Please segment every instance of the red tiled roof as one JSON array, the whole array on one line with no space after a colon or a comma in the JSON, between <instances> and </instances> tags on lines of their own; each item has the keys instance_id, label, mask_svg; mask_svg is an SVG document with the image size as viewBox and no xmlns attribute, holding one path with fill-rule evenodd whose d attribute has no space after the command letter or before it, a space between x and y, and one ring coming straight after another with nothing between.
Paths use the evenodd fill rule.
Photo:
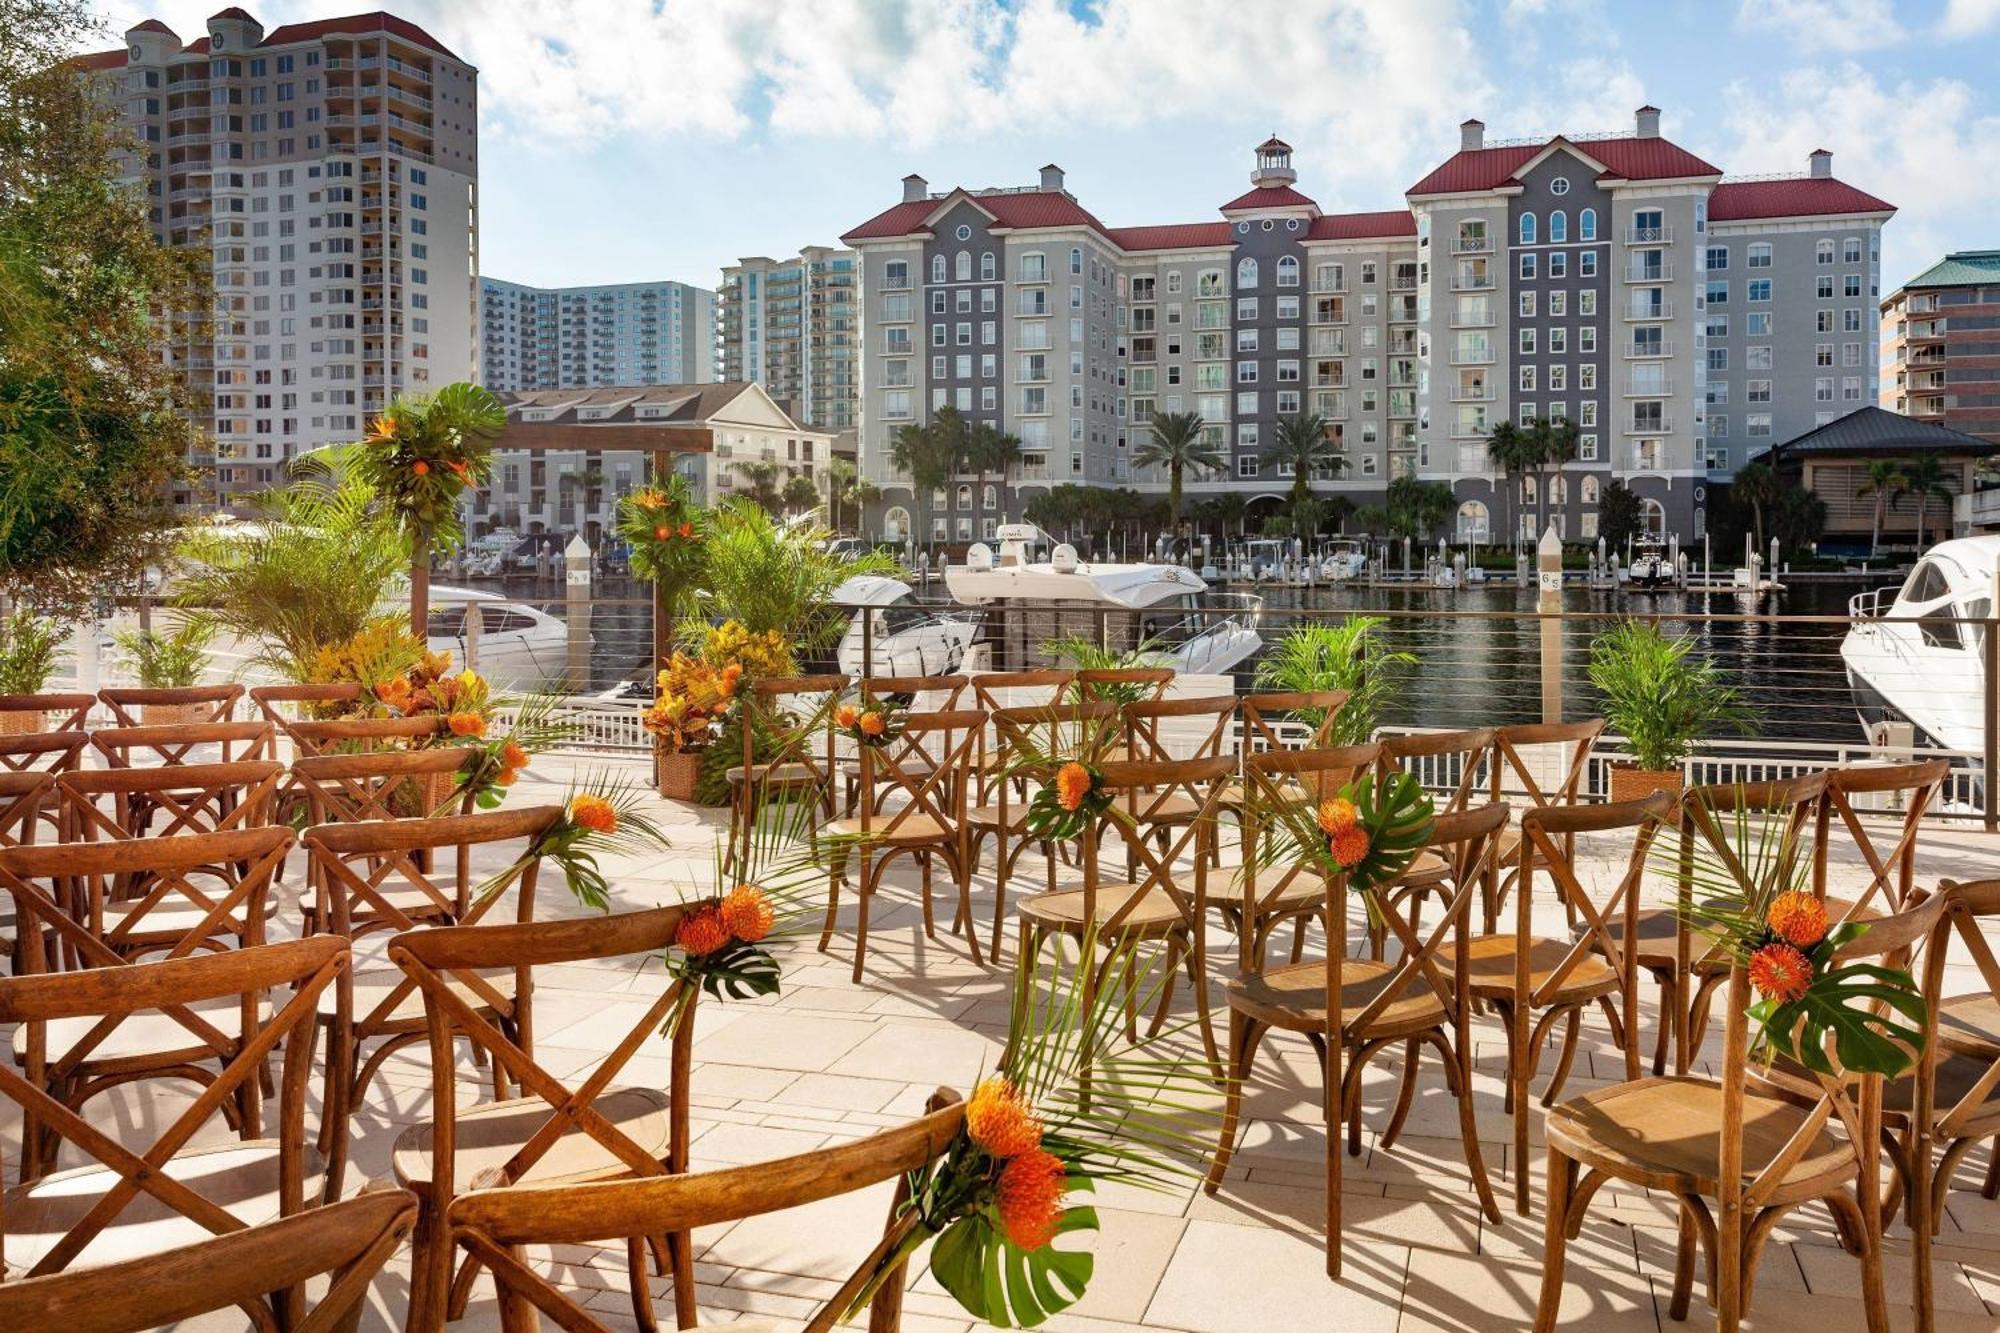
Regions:
<instances>
[{"instance_id":1,"label":"red tiled roof","mask_svg":"<svg viewBox=\"0 0 2000 1333\"><path fill-rule=\"evenodd\" d=\"M1255 187L1243 195L1221 206L1220 211L1226 213L1237 210L1307 207L1317 208L1316 202L1287 185L1271 187Z\"/></svg>"},{"instance_id":2,"label":"red tiled roof","mask_svg":"<svg viewBox=\"0 0 2000 1333\"><path fill-rule=\"evenodd\" d=\"M325 35L384 32L430 48L454 60L460 58L418 25L383 11L376 11L371 13L285 25L269 33L260 45L269 46L306 41Z\"/></svg>"},{"instance_id":3,"label":"red tiled roof","mask_svg":"<svg viewBox=\"0 0 2000 1333\"><path fill-rule=\"evenodd\" d=\"M1575 143L1564 140L1573 150L1605 165L1599 180L1643 180L1721 175L1720 170L1664 138L1635 136ZM1459 151L1406 192L1412 196L1490 190L1509 183L1519 169L1562 136L1557 136L1542 144Z\"/></svg>"},{"instance_id":4,"label":"red tiled roof","mask_svg":"<svg viewBox=\"0 0 2000 1333\"><path fill-rule=\"evenodd\" d=\"M75 69L88 72L122 68L128 64L128 55L125 49L120 50L82 54L71 58L70 65Z\"/></svg>"},{"instance_id":5,"label":"red tiled roof","mask_svg":"<svg viewBox=\"0 0 2000 1333\"><path fill-rule=\"evenodd\" d=\"M171 36L176 35L171 28L162 21L157 19L148 19L134 25L133 31L145 31L163 34Z\"/></svg>"},{"instance_id":6,"label":"red tiled roof","mask_svg":"<svg viewBox=\"0 0 2000 1333\"><path fill-rule=\"evenodd\" d=\"M231 6L211 16L211 20L232 20L248 22L256 22L253 16L240 7Z\"/></svg>"},{"instance_id":7,"label":"red tiled roof","mask_svg":"<svg viewBox=\"0 0 2000 1333\"><path fill-rule=\"evenodd\" d=\"M207 54L210 49L210 40L206 35L183 47L182 54Z\"/></svg>"},{"instance_id":8,"label":"red tiled roof","mask_svg":"<svg viewBox=\"0 0 2000 1333\"><path fill-rule=\"evenodd\" d=\"M1307 234L1308 240L1339 240L1381 237L1412 236L1416 234L1416 221L1407 209L1322 216L1314 220Z\"/></svg>"},{"instance_id":9,"label":"red tiled roof","mask_svg":"<svg viewBox=\"0 0 2000 1333\"><path fill-rule=\"evenodd\" d=\"M1108 231L1109 238L1123 250L1131 252L1227 246L1230 242L1231 226L1226 222L1175 224L1113 228Z\"/></svg>"},{"instance_id":10,"label":"red tiled roof","mask_svg":"<svg viewBox=\"0 0 2000 1333\"><path fill-rule=\"evenodd\" d=\"M1111 231L1067 194L1056 192L1029 191L1004 194L969 194L966 198L995 217L996 225L1013 228L1084 226L1109 236ZM939 198L897 204L842 235L842 241L903 236L921 228L923 221L944 203Z\"/></svg>"},{"instance_id":11,"label":"red tiled roof","mask_svg":"<svg viewBox=\"0 0 2000 1333\"><path fill-rule=\"evenodd\" d=\"M1896 206L1831 177L1809 178L1719 184L1710 195L1708 213L1711 221L1719 222L1755 218L1893 212Z\"/></svg>"}]
</instances>

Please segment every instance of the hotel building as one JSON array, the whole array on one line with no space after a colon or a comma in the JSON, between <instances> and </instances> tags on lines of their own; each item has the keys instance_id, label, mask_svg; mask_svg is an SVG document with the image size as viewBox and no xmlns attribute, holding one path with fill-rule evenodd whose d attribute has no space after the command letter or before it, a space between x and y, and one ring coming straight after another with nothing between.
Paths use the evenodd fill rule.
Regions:
<instances>
[{"instance_id":1,"label":"hotel building","mask_svg":"<svg viewBox=\"0 0 2000 1333\"><path fill-rule=\"evenodd\" d=\"M1922 421L1946 426L2000 444L2000 250L1954 252L1892 293L1883 301L1880 406Z\"/></svg>"},{"instance_id":2,"label":"hotel building","mask_svg":"<svg viewBox=\"0 0 2000 1333\"><path fill-rule=\"evenodd\" d=\"M825 432L849 433L858 425L859 261L853 251L812 245L792 259L746 258L723 270L716 306L715 380L758 382L799 420Z\"/></svg>"}]
</instances>

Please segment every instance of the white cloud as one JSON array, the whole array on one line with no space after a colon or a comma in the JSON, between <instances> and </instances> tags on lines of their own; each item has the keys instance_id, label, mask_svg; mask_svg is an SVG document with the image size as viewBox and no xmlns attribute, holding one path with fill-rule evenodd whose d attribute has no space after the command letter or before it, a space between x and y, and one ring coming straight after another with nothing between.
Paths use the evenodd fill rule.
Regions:
<instances>
[{"instance_id":1,"label":"white cloud","mask_svg":"<svg viewBox=\"0 0 2000 1333\"><path fill-rule=\"evenodd\" d=\"M1900 41L1904 34L1892 14L1890 0L1741 0L1736 21L1742 29L1773 31L1802 49L1859 52Z\"/></svg>"},{"instance_id":2,"label":"white cloud","mask_svg":"<svg viewBox=\"0 0 2000 1333\"><path fill-rule=\"evenodd\" d=\"M2000 22L2000 0L1948 0L1945 11L1940 20L1938 27L1941 35L1955 37L1978 35Z\"/></svg>"}]
</instances>

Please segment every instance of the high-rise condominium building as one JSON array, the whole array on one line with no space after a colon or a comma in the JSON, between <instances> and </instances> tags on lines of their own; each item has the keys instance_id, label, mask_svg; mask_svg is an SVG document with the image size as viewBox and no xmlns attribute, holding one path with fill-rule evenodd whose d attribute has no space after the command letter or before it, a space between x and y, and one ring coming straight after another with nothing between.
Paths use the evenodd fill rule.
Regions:
<instances>
[{"instance_id":1,"label":"high-rise condominium building","mask_svg":"<svg viewBox=\"0 0 2000 1333\"><path fill-rule=\"evenodd\" d=\"M1883 342L1880 405L1923 421L1938 423L2000 444L2000 250L1954 252L1890 294L1881 305Z\"/></svg>"},{"instance_id":2,"label":"high-rise condominium building","mask_svg":"<svg viewBox=\"0 0 2000 1333\"><path fill-rule=\"evenodd\" d=\"M725 382L759 382L773 398L788 404L795 418L819 429L839 433L858 425L859 260L852 251L811 245L793 259L745 258L723 270L716 315L716 378Z\"/></svg>"},{"instance_id":3,"label":"high-rise condominium building","mask_svg":"<svg viewBox=\"0 0 2000 1333\"><path fill-rule=\"evenodd\" d=\"M887 459L893 432L946 406L1017 435L1025 448L1012 496L1066 482L1162 489L1166 478L1130 463L1154 412L1198 412L1229 467L1191 483L1193 493L1239 490L1257 507L1282 504L1290 469L1267 457L1281 416L1318 412L1343 448L1345 467L1314 479L1316 490L1376 504L1398 474L1450 484L1459 501L1456 533L1491 540L1531 525L1536 478L1505 479L1490 463L1484 441L1499 420L1563 419L1580 427L1579 457L1549 479L1548 514L1569 539L1593 538L1602 488L1619 481L1641 496L1649 524L1690 537L1704 531L1708 488L1763 449L1859 405L1877 353L1864 328L1879 282L1879 233L1893 206L1835 180L1824 152L1798 177L1727 182L1718 169L1660 136L1658 109L1641 108L1630 133L1487 144L1478 120L1463 125L1460 148L1387 211L1328 215L1298 189L1290 146L1274 138L1257 147L1250 191L1220 206L1221 222L1110 228L1078 203L1053 165L1029 188L931 193L922 177L905 177L903 201L843 236L861 255L864 294L862 451L866 473L883 487L882 525L904 534L927 513L937 538L988 537L1010 503L1010 488L957 485L922 504Z\"/></svg>"},{"instance_id":4,"label":"high-rise condominium building","mask_svg":"<svg viewBox=\"0 0 2000 1333\"><path fill-rule=\"evenodd\" d=\"M187 43L158 19L130 28L122 49L80 58L139 142L140 155L125 164L147 193L151 220L163 242L212 251L215 309L169 322L166 355L186 368L214 437L213 478L223 503L272 485L285 461L319 445L358 438L368 417L400 391L423 391L475 375L477 234L477 73L420 27L385 12L284 25L269 32L245 10L232 7L211 16L202 37Z\"/></svg>"},{"instance_id":5,"label":"high-rise condominium building","mask_svg":"<svg viewBox=\"0 0 2000 1333\"><path fill-rule=\"evenodd\" d=\"M480 278L482 383L495 392L709 382L714 378L715 294L677 281L560 288L536 288L484 277Z\"/></svg>"}]
</instances>

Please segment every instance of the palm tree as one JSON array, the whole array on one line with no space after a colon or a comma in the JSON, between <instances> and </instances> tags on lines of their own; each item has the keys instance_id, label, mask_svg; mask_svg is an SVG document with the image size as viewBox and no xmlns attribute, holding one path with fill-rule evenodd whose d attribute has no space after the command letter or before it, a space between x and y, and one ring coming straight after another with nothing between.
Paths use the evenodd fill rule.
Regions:
<instances>
[{"instance_id":1,"label":"palm tree","mask_svg":"<svg viewBox=\"0 0 2000 1333\"><path fill-rule=\"evenodd\" d=\"M1155 413L1149 422L1150 434L1134 454L1133 462L1140 467L1164 466L1168 469L1170 524L1177 534L1181 519L1183 474L1190 469L1198 473L1226 468L1226 460L1222 452L1205 434L1206 426L1199 413Z\"/></svg>"},{"instance_id":2,"label":"palm tree","mask_svg":"<svg viewBox=\"0 0 2000 1333\"><path fill-rule=\"evenodd\" d=\"M820 504L820 496L817 487L809 476L797 475L791 477L785 482L781 495L783 506L788 513L799 513L811 511Z\"/></svg>"},{"instance_id":3,"label":"palm tree","mask_svg":"<svg viewBox=\"0 0 2000 1333\"><path fill-rule=\"evenodd\" d=\"M1502 473L1508 499L1507 514L1512 538L1517 547L1519 540L1518 507L1518 479L1535 465L1535 446L1512 419L1503 419L1492 427L1486 442L1489 465Z\"/></svg>"},{"instance_id":4,"label":"palm tree","mask_svg":"<svg viewBox=\"0 0 2000 1333\"><path fill-rule=\"evenodd\" d=\"M1229 491L1213 497L1207 502L1211 516L1220 526L1219 538L1225 540L1232 534L1240 533L1247 508L1247 500L1241 493Z\"/></svg>"},{"instance_id":5,"label":"palm tree","mask_svg":"<svg viewBox=\"0 0 2000 1333\"><path fill-rule=\"evenodd\" d=\"M1534 466L1538 479L1537 506L1537 538L1547 526L1547 510L1552 478L1548 475L1552 469L1559 474L1562 465L1576 458L1579 451L1581 431L1574 423L1566 419L1559 421L1537 417L1528 435L1534 445Z\"/></svg>"},{"instance_id":6,"label":"palm tree","mask_svg":"<svg viewBox=\"0 0 2000 1333\"><path fill-rule=\"evenodd\" d=\"M891 460L894 466L908 474L919 501L919 510L929 521L935 491L945 486L960 468L965 453L965 429L963 419L952 407L939 408L931 422L924 425L909 424L899 428L891 442ZM927 521L925 527L927 546L935 524Z\"/></svg>"},{"instance_id":7,"label":"palm tree","mask_svg":"<svg viewBox=\"0 0 2000 1333\"><path fill-rule=\"evenodd\" d=\"M1291 465L1293 477L1290 504L1293 510L1310 497L1310 480L1315 469L1323 467L1335 475L1346 462L1339 444L1329 437L1329 423L1321 414L1296 413L1279 417L1273 445L1263 455L1278 466Z\"/></svg>"},{"instance_id":8,"label":"palm tree","mask_svg":"<svg viewBox=\"0 0 2000 1333\"><path fill-rule=\"evenodd\" d=\"M996 474L1001 480L1001 517L1004 522L1011 509L1008 494L1007 477L1012 468L1018 464L1022 456L1022 446L1018 437L982 421L971 427L967 436L964 464L975 476L977 501L983 505L986 476Z\"/></svg>"},{"instance_id":9,"label":"palm tree","mask_svg":"<svg viewBox=\"0 0 2000 1333\"><path fill-rule=\"evenodd\" d=\"M1938 457L1926 454L1918 456L1905 467L1906 491L1917 498L1917 545L1920 551L1926 543L1928 506L1932 496L1944 500L1948 517L1954 494L1946 483L1950 473Z\"/></svg>"},{"instance_id":10,"label":"palm tree","mask_svg":"<svg viewBox=\"0 0 2000 1333\"><path fill-rule=\"evenodd\" d=\"M1738 470L1731 485L1731 497L1739 503L1747 505L1752 509L1755 550L1760 554L1765 550L1765 513L1767 508L1777 503L1784 489L1783 484L1774 468L1764 462L1752 462Z\"/></svg>"},{"instance_id":11,"label":"palm tree","mask_svg":"<svg viewBox=\"0 0 2000 1333\"><path fill-rule=\"evenodd\" d=\"M1867 481L1856 490L1857 497L1874 496L1870 556L1878 553L1881 543L1881 532L1887 504L1895 497L1909 489L1909 479L1895 460L1877 459L1867 463Z\"/></svg>"},{"instance_id":12,"label":"palm tree","mask_svg":"<svg viewBox=\"0 0 2000 1333\"><path fill-rule=\"evenodd\" d=\"M848 489L858 480L859 474L855 465L839 458L830 461L827 473L827 499L829 511L829 525L837 534L840 528L841 506L847 499Z\"/></svg>"},{"instance_id":13,"label":"palm tree","mask_svg":"<svg viewBox=\"0 0 2000 1333\"><path fill-rule=\"evenodd\" d=\"M773 515L777 514L782 504L781 481L785 474L785 468L777 462L760 460L738 460L731 463L732 470L742 478L745 484L740 493Z\"/></svg>"}]
</instances>

